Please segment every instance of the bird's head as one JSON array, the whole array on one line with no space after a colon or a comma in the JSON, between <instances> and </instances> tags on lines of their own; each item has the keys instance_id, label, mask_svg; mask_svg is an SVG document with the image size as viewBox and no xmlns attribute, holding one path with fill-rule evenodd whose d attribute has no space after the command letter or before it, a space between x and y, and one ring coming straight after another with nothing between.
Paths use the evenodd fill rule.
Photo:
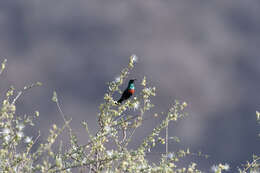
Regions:
<instances>
[{"instance_id":1,"label":"bird's head","mask_svg":"<svg viewBox=\"0 0 260 173\"><path fill-rule=\"evenodd\" d=\"M138 79L131 79L130 81L129 79L129 84L135 83L133 82L136 80Z\"/></svg>"}]
</instances>

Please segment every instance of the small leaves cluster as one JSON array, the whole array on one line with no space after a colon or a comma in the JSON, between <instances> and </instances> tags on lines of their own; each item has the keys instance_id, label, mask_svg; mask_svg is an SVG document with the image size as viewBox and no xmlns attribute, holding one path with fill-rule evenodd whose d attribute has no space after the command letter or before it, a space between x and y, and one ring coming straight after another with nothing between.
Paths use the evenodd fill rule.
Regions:
<instances>
[{"instance_id":1,"label":"small leaves cluster","mask_svg":"<svg viewBox=\"0 0 260 173\"><path fill-rule=\"evenodd\" d=\"M19 97L25 90L17 91L14 87L10 87L6 93L2 102L0 113L0 144L1 142L0 149L0 172L31 172L33 163L33 159L30 153L31 149L38 137L34 138L25 134L24 130L26 126L34 126L33 122L39 114L37 110L34 115L30 116L26 115L17 115L15 102ZM38 84L34 84L35 86Z\"/></svg>"},{"instance_id":2,"label":"small leaves cluster","mask_svg":"<svg viewBox=\"0 0 260 173\"><path fill-rule=\"evenodd\" d=\"M213 165L211 168L211 171L215 173L221 173L225 171L229 171L230 167L229 164L225 163L227 164L221 164L221 163L217 165Z\"/></svg>"},{"instance_id":3,"label":"small leaves cluster","mask_svg":"<svg viewBox=\"0 0 260 173\"><path fill-rule=\"evenodd\" d=\"M4 59L1 64L0 72L0 76L5 69L7 60L8 59Z\"/></svg>"},{"instance_id":4,"label":"small leaves cluster","mask_svg":"<svg viewBox=\"0 0 260 173\"><path fill-rule=\"evenodd\" d=\"M253 155L252 159L253 160L249 162L248 160L247 163L243 165L243 166L242 170L240 167L239 172L240 173L259 173L260 171L260 156L258 155ZM259 125L260 123L260 112L256 111L256 120ZM258 135L260 138L260 133Z\"/></svg>"},{"instance_id":5,"label":"small leaves cluster","mask_svg":"<svg viewBox=\"0 0 260 173\"><path fill-rule=\"evenodd\" d=\"M258 123L259 125L260 123L260 112L256 111L256 119ZM260 133L258 135L260 138Z\"/></svg>"},{"instance_id":6,"label":"small leaves cluster","mask_svg":"<svg viewBox=\"0 0 260 173\"><path fill-rule=\"evenodd\" d=\"M165 139L159 136L161 131L168 126L169 122L172 121L176 121L181 118L185 117L188 114L186 114L183 112L182 112L187 105L186 101L185 103L184 101L181 105L179 101L175 101L175 102L170 108L165 119L155 128L153 129L151 134L147 137L145 139L139 148L139 150L146 151L150 151L152 147L154 147L156 144L158 142L162 144L165 144ZM158 117L158 114L157 115Z\"/></svg>"}]
</instances>

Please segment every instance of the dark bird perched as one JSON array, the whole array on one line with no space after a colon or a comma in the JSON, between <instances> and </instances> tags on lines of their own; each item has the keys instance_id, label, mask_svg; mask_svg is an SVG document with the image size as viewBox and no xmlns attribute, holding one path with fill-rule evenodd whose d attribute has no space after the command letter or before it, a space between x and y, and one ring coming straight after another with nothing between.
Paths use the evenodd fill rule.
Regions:
<instances>
[{"instance_id":1,"label":"dark bird perched","mask_svg":"<svg viewBox=\"0 0 260 173\"><path fill-rule=\"evenodd\" d=\"M124 91L121 97L117 102L117 104L119 104L123 102L123 101L128 99L133 95L135 91L135 87L134 82L136 79L131 79L129 82L127 87Z\"/></svg>"}]
</instances>

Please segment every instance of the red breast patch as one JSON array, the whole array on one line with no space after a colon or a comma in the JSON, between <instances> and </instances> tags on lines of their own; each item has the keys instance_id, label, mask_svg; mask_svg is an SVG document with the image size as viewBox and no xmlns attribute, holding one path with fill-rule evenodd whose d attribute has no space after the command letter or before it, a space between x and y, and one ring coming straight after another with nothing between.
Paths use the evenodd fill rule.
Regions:
<instances>
[{"instance_id":1,"label":"red breast patch","mask_svg":"<svg viewBox=\"0 0 260 173\"><path fill-rule=\"evenodd\" d=\"M129 89L128 91L132 94L134 94L135 90L133 89Z\"/></svg>"}]
</instances>

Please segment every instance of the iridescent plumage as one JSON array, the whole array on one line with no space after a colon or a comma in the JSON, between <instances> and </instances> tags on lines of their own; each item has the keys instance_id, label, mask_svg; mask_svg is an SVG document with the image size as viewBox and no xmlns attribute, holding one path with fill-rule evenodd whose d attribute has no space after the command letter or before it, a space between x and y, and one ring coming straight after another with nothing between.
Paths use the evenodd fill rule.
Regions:
<instances>
[{"instance_id":1,"label":"iridescent plumage","mask_svg":"<svg viewBox=\"0 0 260 173\"><path fill-rule=\"evenodd\" d=\"M131 79L128 84L128 86L124 91L121 97L117 102L117 103L121 103L125 100L129 99L134 93L135 92L135 88L134 81L137 79Z\"/></svg>"}]
</instances>

